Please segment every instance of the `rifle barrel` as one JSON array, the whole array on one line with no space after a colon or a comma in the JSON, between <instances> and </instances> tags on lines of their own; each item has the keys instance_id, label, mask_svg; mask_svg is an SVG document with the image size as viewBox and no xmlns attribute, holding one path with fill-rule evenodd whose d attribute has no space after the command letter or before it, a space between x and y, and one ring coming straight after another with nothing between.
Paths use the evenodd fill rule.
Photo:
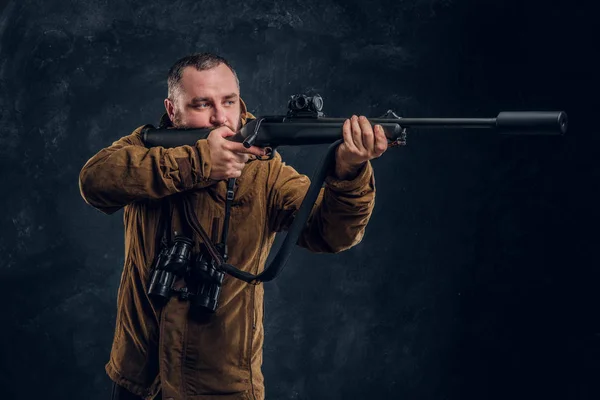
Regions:
<instances>
[{"instance_id":1,"label":"rifle barrel","mask_svg":"<svg viewBox=\"0 0 600 400\"><path fill-rule=\"evenodd\" d=\"M396 121L403 127L443 128L496 128L496 118L401 118L397 119L392 119L392 121ZM390 122L390 119L380 118L382 119L377 118L373 119L369 119L369 121L375 124L379 124L385 122Z\"/></svg>"}]
</instances>

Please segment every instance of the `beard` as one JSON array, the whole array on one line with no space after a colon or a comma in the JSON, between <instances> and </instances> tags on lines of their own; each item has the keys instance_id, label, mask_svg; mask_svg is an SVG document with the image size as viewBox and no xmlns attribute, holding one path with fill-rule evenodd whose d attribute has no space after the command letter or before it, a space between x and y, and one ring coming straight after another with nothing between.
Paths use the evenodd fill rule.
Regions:
<instances>
[{"instance_id":1,"label":"beard","mask_svg":"<svg viewBox=\"0 0 600 400\"><path fill-rule=\"evenodd\" d=\"M187 128L181 121L181 117L179 112L175 111L173 118L171 118L171 122L173 127L175 128L182 129L187 129Z\"/></svg>"}]
</instances>

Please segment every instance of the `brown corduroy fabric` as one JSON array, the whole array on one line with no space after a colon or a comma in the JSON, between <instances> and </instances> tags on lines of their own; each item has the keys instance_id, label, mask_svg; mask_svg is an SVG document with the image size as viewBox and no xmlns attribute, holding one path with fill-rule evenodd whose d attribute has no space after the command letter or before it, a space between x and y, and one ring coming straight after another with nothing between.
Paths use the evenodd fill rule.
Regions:
<instances>
[{"instance_id":1,"label":"brown corduroy fabric","mask_svg":"<svg viewBox=\"0 0 600 400\"><path fill-rule=\"evenodd\" d=\"M80 174L80 190L85 202L108 215L124 207L125 243L125 259L117 300L117 318L112 348L106 370L111 380L136 394L151 400L161 388L163 399L264 399L264 383L261 371L263 339L263 286L247 284L229 276L225 277L217 311L213 316L193 317L189 314L189 302L173 297L162 307L147 296L147 286L153 259L162 202L179 193L189 196L195 204L200 223L211 237L214 217L223 222L226 187L226 181L217 182L210 179L211 161L207 140L199 140L195 146L182 146L170 149L143 147L141 127L94 155L85 165ZM278 156L269 161L249 161L237 181L232 207L228 243L230 263L243 270L256 274L262 271L276 233L289 227L310 183L307 177L298 173ZM375 191L372 166L368 162L354 180L349 181L328 177L298 244L315 252L337 252L350 248L361 240L374 205ZM176 207L173 212L172 228L181 231L180 213ZM242 103L242 123L252 116Z\"/></svg>"}]
</instances>

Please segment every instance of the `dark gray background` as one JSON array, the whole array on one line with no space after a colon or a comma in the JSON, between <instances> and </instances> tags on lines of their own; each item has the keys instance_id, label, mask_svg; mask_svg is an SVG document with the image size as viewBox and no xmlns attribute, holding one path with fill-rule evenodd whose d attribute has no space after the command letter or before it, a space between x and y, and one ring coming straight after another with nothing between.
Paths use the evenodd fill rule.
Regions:
<instances>
[{"instance_id":1,"label":"dark gray background","mask_svg":"<svg viewBox=\"0 0 600 400\"><path fill-rule=\"evenodd\" d=\"M283 113L289 95L308 90L320 92L330 116L379 115L391 107L403 116L492 117L502 110L566 110L572 125L567 137L516 137L473 131L414 131L406 148L392 150L374 163L378 188L376 208L362 244L340 255L314 255L298 248L282 277L267 285L265 371L268 399L597 399L600 346L598 279L598 179L598 27L593 2L434 0L390 1L217 1L15 0L2 3L0 26L0 157L1 179L0 293L3 300L0 335L0 392L3 399L108 399L110 383L104 372L113 332L117 289L123 262L122 212L108 217L86 205L79 195L77 181L80 168L97 151L144 123L156 123L162 111L167 68L178 58L193 51L214 51L228 58L238 70L243 97L256 115ZM283 148L284 158L303 173L312 173L322 148Z\"/></svg>"}]
</instances>

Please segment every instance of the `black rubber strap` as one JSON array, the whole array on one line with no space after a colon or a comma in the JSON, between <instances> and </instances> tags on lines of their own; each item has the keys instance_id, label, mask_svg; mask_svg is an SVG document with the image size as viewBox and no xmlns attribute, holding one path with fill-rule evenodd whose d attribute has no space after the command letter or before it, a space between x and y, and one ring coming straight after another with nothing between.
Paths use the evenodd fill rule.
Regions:
<instances>
[{"instance_id":1,"label":"black rubber strap","mask_svg":"<svg viewBox=\"0 0 600 400\"><path fill-rule=\"evenodd\" d=\"M180 195L178 203L182 206L183 212L183 216L188 225L200 238L207 248L210 256L218 263L222 263L222 256L208 235L199 223L193 206L190 199L184 195Z\"/></svg>"},{"instance_id":2,"label":"black rubber strap","mask_svg":"<svg viewBox=\"0 0 600 400\"><path fill-rule=\"evenodd\" d=\"M250 273L240 270L225 262L221 253L210 239L204 230L199 224L197 216L193 207L190 203L190 200L184 197L182 200L184 213L188 223L191 227L200 237L205 244L210 257L215 261L217 268L222 270L236 278L251 283L259 283L255 281L256 276Z\"/></svg>"},{"instance_id":3,"label":"black rubber strap","mask_svg":"<svg viewBox=\"0 0 600 400\"><path fill-rule=\"evenodd\" d=\"M190 199L183 194L176 195L177 201L183 221L191 231L197 233L201 239L205 244L210 255L218 264L223 264L227 259L227 249L226 245L228 234L231 207L234 196L235 178L229 178L227 188L225 206L225 214L222 232L222 240L220 245L215 245L215 240L210 238L198 221L198 218ZM213 233L216 232L213 225ZM182 223L182 230L185 228ZM165 214L163 209L163 215Z\"/></svg>"},{"instance_id":4,"label":"black rubber strap","mask_svg":"<svg viewBox=\"0 0 600 400\"><path fill-rule=\"evenodd\" d=\"M172 240L172 211L170 199L169 197L166 197L161 200L161 209L159 217L159 222L157 228L155 247L155 251L158 253L163 246L167 246L171 244Z\"/></svg>"},{"instance_id":5,"label":"black rubber strap","mask_svg":"<svg viewBox=\"0 0 600 400\"><path fill-rule=\"evenodd\" d=\"M231 210L231 206L234 198L235 178L230 178L228 181L226 196L225 209L224 221L223 223L221 244L223 248L223 256L226 261L227 259L227 240L229 227L229 223Z\"/></svg>"},{"instance_id":6,"label":"black rubber strap","mask_svg":"<svg viewBox=\"0 0 600 400\"><path fill-rule=\"evenodd\" d=\"M221 254L208 239L205 232L203 237L210 255L215 260L217 267L232 276L236 278L252 284L257 284L275 279L283 269L291 253L292 249L296 244L305 225L327 175L328 171L335 159L336 148L343 140L339 140L330 145L322 163L315 173L307 192L297 213L288 231L288 233L277 254L273 260L262 273L256 275L238 269L224 260ZM193 229L198 233L203 231L199 223L193 207L184 201L186 216Z\"/></svg>"}]
</instances>

